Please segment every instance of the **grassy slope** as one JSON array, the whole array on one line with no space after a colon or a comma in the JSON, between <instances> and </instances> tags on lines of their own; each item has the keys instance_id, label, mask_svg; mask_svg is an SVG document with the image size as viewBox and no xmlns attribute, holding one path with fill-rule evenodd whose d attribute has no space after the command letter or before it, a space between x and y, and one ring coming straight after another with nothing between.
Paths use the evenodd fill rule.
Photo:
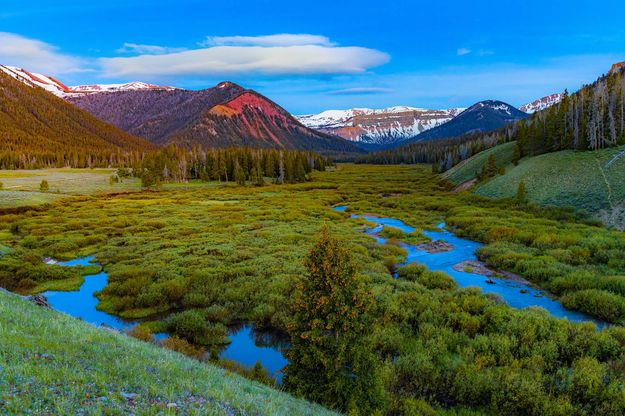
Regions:
<instances>
[{"instance_id":1,"label":"grassy slope","mask_svg":"<svg viewBox=\"0 0 625 416\"><path fill-rule=\"evenodd\" d=\"M203 364L179 354L118 334L95 328L65 315L42 308L0 290L0 414L85 414L92 414L206 414L332 414L323 408L237 376L207 364ZM122 393L139 395L131 401L123 397ZM176 410L168 410L167 403L176 403Z\"/></svg>"},{"instance_id":2,"label":"grassy slope","mask_svg":"<svg viewBox=\"0 0 625 416\"><path fill-rule=\"evenodd\" d=\"M482 168L491 154L495 154L498 165L502 165L507 166L511 164L515 143L513 142L497 146L493 148L485 150L453 167L442 175L451 182L457 185L470 180L476 177L476 175Z\"/></svg>"},{"instance_id":3,"label":"grassy slope","mask_svg":"<svg viewBox=\"0 0 625 416\"><path fill-rule=\"evenodd\" d=\"M542 205L571 206L585 209L599 217L608 225L624 226L625 219L625 156L606 167L607 163L616 155L625 151L625 146L619 147L590 152L563 151L525 158L516 167L507 162L506 175L496 177L476 187L475 192L480 195L499 198L515 196L518 184L521 180L525 181L529 200ZM495 153L498 161L509 162L513 143L508 143L478 154L444 175L454 183L460 183L469 179L481 168L490 153Z\"/></svg>"}]
</instances>

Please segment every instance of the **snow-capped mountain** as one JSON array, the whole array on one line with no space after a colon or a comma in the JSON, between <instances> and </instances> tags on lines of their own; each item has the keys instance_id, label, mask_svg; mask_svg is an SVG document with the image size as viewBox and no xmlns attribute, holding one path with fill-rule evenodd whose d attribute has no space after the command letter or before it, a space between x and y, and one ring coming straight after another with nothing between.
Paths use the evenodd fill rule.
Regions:
<instances>
[{"instance_id":1,"label":"snow-capped mountain","mask_svg":"<svg viewBox=\"0 0 625 416\"><path fill-rule=\"evenodd\" d=\"M6 73L16 79L32 87L36 86L63 98L79 95L107 92L144 90L172 90L175 88L168 86L160 86L139 82L132 82L124 84L103 84L72 86L68 86L51 76L31 72L22 68L11 66L0 65L0 70Z\"/></svg>"},{"instance_id":2,"label":"snow-capped mountain","mask_svg":"<svg viewBox=\"0 0 625 416\"><path fill-rule=\"evenodd\" d=\"M72 89L58 81L52 77L37 73L30 72L24 69L11 66L0 65L0 70L14 78L32 87L39 87L60 96Z\"/></svg>"},{"instance_id":3,"label":"snow-capped mountain","mask_svg":"<svg viewBox=\"0 0 625 416\"><path fill-rule=\"evenodd\" d=\"M401 144L409 144L417 141L428 140L444 139L457 137L472 133L486 132L495 130L515 121L529 117L529 115L504 102L493 100L485 100L477 103L470 107L448 122L412 138Z\"/></svg>"},{"instance_id":4,"label":"snow-capped mountain","mask_svg":"<svg viewBox=\"0 0 625 416\"><path fill-rule=\"evenodd\" d=\"M71 93L77 93L88 94L104 92L132 91L141 90L174 90L174 87L166 86L160 86L137 81L123 84L99 84L75 86L71 87Z\"/></svg>"},{"instance_id":5,"label":"snow-capped mountain","mask_svg":"<svg viewBox=\"0 0 625 416\"><path fill-rule=\"evenodd\" d=\"M546 109L558 103L563 99L564 95L563 93L555 93L524 105L519 108L522 111L529 114Z\"/></svg>"},{"instance_id":6,"label":"snow-capped mountain","mask_svg":"<svg viewBox=\"0 0 625 416\"><path fill-rule=\"evenodd\" d=\"M306 126L320 131L337 135L346 139L374 147L389 146L395 143L417 135L425 131L440 125L450 120L463 111L463 109L435 110L402 106L397 106L384 109L355 108L346 110L330 110L317 114L296 116L300 122Z\"/></svg>"}]
</instances>

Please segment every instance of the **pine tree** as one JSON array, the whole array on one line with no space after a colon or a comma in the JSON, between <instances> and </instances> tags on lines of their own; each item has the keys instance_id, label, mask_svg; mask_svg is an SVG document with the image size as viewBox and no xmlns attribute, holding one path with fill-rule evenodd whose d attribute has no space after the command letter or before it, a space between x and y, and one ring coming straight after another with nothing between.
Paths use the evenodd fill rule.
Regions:
<instances>
[{"instance_id":1,"label":"pine tree","mask_svg":"<svg viewBox=\"0 0 625 416\"><path fill-rule=\"evenodd\" d=\"M342 411L358 411L362 414L370 414L380 406L383 395L378 370L380 361L373 355L367 342L371 329L369 311L373 304L372 295L365 287L363 281L358 277L349 252L336 240L330 237L328 229L324 226L319 240L307 255L304 263L308 271L307 275L298 282L292 306L293 319L288 326L292 346L287 353L290 361L285 371L284 385L292 392Z\"/></svg>"},{"instance_id":2,"label":"pine tree","mask_svg":"<svg viewBox=\"0 0 625 416\"><path fill-rule=\"evenodd\" d=\"M246 185L246 176L244 171L240 164L239 164L237 160L234 175L234 179L237 184L244 186Z\"/></svg>"},{"instance_id":3,"label":"pine tree","mask_svg":"<svg viewBox=\"0 0 625 416\"><path fill-rule=\"evenodd\" d=\"M513 157L512 158L512 162L515 166L518 165L519 162L521 158L521 151L520 144L518 143L516 143L514 147Z\"/></svg>"},{"instance_id":4,"label":"pine tree","mask_svg":"<svg viewBox=\"0 0 625 416\"><path fill-rule=\"evenodd\" d=\"M522 179L518 185L517 191L516 198L517 203L522 204L526 204L527 202L527 195L525 183Z\"/></svg>"},{"instance_id":5,"label":"pine tree","mask_svg":"<svg viewBox=\"0 0 625 416\"><path fill-rule=\"evenodd\" d=\"M42 180L39 188L41 193L42 192L48 192L49 190L49 184L47 180Z\"/></svg>"}]
</instances>

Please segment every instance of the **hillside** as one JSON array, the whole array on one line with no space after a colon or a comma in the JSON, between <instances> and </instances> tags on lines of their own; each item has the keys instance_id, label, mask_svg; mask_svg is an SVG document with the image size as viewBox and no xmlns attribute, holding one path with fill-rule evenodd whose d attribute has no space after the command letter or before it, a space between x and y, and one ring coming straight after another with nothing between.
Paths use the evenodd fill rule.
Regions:
<instances>
[{"instance_id":1,"label":"hillside","mask_svg":"<svg viewBox=\"0 0 625 416\"><path fill-rule=\"evenodd\" d=\"M512 142L510 143L506 143L483 151L460 163L444 173L442 176L454 184L459 185L474 179L486 163L488 158L491 154L495 155L498 165L509 166L512 162L515 147L516 143Z\"/></svg>"},{"instance_id":2,"label":"hillside","mask_svg":"<svg viewBox=\"0 0 625 416\"><path fill-rule=\"evenodd\" d=\"M254 91L245 89L231 82L223 82L214 87L200 91L180 90L144 90L94 94L68 98L70 102L111 123L131 133L145 138L160 145L175 144L186 146L222 147L243 146L317 151L323 153L363 153L361 149L344 139L312 130L304 126L280 106Z\"/></svg>"},{"instance_id":3,"label":"hillside","mask_svg":"<svg viewBox=\"0 0 625 416\"><path fill-rule=\"evenodd\" d=\"M119 334L96 328L66 315L43 308L0 290L0 357L3 373L9 376L1 378L0 399L0 413L15 414L83 414L85 408L92 414L100 413L107 414L196 414L331 415L330 411L207 364L203 364L179 354Z\"/></svg>"},{"instance_id":4,"label":"hillside","mask_svg":"<svg viewBox=\"0 0 625 416\"><path fill-rule=\"evenodd\" d=\"M579 152L569 150L522 158L517 167L510 163L515 143L508 143L485 151L458 165L443 175L456 184L472 179L485 163L490 154L494 154L499 164L506 164L506 173L477 185L473 192L485 196L499 198L515 196L518 184L521 180L525 182L529 201L542 205L570 206L586 210L609 226L614 226L620 229L625 229L625 146L595 151Z\"/></svg>"},{"instance_id":5,"label":"hillside","mask_svg":"<svg viewBox=\"0 0 625 416\"><path fill-rule=\"evenodd\" d=\"M55 166L64 166L85 167L91 165L105 165L113 158L123 158L127 152L141 152L156 147L143 139L136 137L98 119L87 112L69 104L42 89L20 82L0 71L0 168Z\"/></svg>"},{"instance_id":6,"label":"hillside","mask_svg":"<svg viewBox=\"0 0 625 416\"><path fill-rule=\"evenodd\" d=\"M475 104L464 111L450 121L427 131L402 143L402 145L412 143L416 141L430 140L448 138L453 138L474 133L487 132L495 130L515 121L527 118L527 114L501 101L487 100Z\"/></svg>"}]
</instances>

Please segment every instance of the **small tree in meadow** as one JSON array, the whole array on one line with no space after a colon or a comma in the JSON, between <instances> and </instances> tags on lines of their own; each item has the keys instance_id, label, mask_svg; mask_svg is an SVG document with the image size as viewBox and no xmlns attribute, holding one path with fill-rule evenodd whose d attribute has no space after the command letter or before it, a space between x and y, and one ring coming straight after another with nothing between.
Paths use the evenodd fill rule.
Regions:
<instances>
[{"instance_id":1,"label":"small tree in meadow","mask_svg":"<svg viewBox=\"0 0 625 416\"><path fill-rule=\"evenodd\" d=\"M50 188L49 189L49 184L47 180L42 180L39 187L41 193L42 192L48 192Z\"/></svg>"},{"instance_id":2,"label":"small tree in meadow","mask_svg":"<svg viewBox=\"0 0 625 416\"><path fill-rule=\"evenodd\" d=\"M0 182L0 190L3 190L4 185L2 184L4 183Z\"/></svg>"},{"instance_id":3,"label":"small tree in meadow","mask_svg":"<svg viewBox=\"0 0 625 416\"><path fill-rule=\"evenodd\" d=\"M518 204L523 204L527 203L527 195L525 183L522 179L518 185L516 199Z\"/></svg>"},{"instance_id":4,"label":"small tree in meadow","mask_svg":"<svg viewBox=\"0 0 625 416\"><path fill-rule=\"evenodd\" d=\"M291 340L291 348L286 352L290 361L285 371L284 385L294 393L342 411L371 414L382 405L383 388L379 375L379 360L373 353L368 341L372 325L369 313L373 303L373 296L366 288L363 281L357 274L349 252L336 240L330 237L328 229L324 227L319 240L307 255L304 263L308 272L297 284L292 308L293 318L288 327Z\"/></svg>"}]
</instances>

